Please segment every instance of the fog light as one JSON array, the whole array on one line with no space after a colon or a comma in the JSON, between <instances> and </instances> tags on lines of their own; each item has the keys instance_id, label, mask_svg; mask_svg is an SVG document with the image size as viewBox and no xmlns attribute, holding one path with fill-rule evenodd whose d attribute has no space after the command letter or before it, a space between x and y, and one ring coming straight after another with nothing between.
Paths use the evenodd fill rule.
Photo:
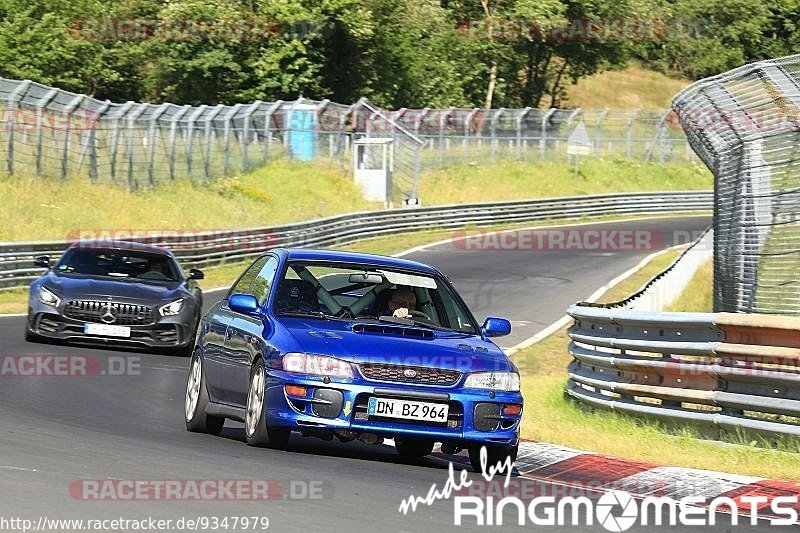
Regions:
<instances>
[{"instance_id":1,"label":"fog light","mask_svg":"<svg viewBox=\"0 0 800 533\"><path fill-rule=\"evenodd\" d=\"M304 386L290 385L285 385L286 394L297 397L305 397L307 394L307 388Z\"/></svg>"},{"instance_id":2,"label":"fog light","mask_svg":"<svg viewBox=\"0 0 800 533\"><path fill-rule=\"evenodd\" d=\"M515 404L505 404L503 410L503 414L510 416L516 416L520 414L521 410L521 405Z\"/></svg>"}]
</instances>

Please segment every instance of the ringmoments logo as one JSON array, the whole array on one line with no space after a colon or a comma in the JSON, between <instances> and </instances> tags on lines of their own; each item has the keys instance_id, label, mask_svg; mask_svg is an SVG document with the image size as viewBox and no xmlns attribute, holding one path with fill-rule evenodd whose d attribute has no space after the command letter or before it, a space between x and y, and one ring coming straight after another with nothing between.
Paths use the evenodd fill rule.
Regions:
<instances>
[{"instance_id":1,"label":"ringmoments logo","mask_svg":"<svg viewBox=\"0 0 800 533\"><path fill-rule=\"evenodd\" d=\"M731 525L739 525L740 515L747 514L750 525L757 525L759 520L768 516L772 526L792 526L798 521L797 496L783 496L770 499L765 496L743 496L735 500L728 497L706 498L702 496L690 496L678 499L666 497L646 497L639 500L627 492L609 491L596 500L584 496L556 498L552 496L537 497L525 502L516 496L508 496L498 499L493 497L455 496L454 501L454 525L474 525L485 526L510 524L543 526L584 525L588 526L599 525L609 532L618 533L626 531L635 525L648 526L717 526L719 513L729 514Z\"/></svg>"},{"instance_id":2,"label":"ringmoments logo","mask_svg":"<svg viewBox=\"0 0 800 533\"><path fill-rule=\"evenodd\" d=\"M714 526L723 512L731 525L738 525L740 520L756 525L763 518L768 518L772 525L781 526L795 525L798 520L798 496L784 496L745 495L735 498L721 496L711 499L701 496L689 496L677 499L663 496L650 496L639 498L624 490L606 489L579 491L583 495L565 495L560 485L538 481L523 477L515 477L513 484L510 460L494 465L488 465L485 447L481 452L481 477L471 479L467 470L462 470L457 476L451 461L446 482L440 487L434 483L425 496L410 496L401 502L399 510L403 515L414 511L421 505L432 505L438 501L453 498L453 525L486 526L518 525L549 526L599 526L613 533L622 533L635 525L648 526ZM502 484L494 477L499 473L506 474Z\"/></svg>"}]
</instances>

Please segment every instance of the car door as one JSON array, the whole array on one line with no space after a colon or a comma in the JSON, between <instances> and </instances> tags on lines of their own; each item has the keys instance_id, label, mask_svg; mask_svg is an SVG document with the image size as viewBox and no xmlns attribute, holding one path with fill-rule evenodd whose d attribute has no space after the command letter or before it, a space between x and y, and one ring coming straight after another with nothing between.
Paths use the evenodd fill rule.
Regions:
<instances>
[{"instance_id":1,"label":"car door","mask_svg":"<svg viewBox=\"0 0 800 533\"><path fill-rule=\"evenodd\" d=\"M206 317L208 321L203 326L203 340L204 366L208 391L213 401L224 403L232 403L230 383L234 374L230 367L233 361L225 355L226 341L232 332L231 327L235 314L228 306L229 297L234 293L251 294L250 290L258 274L270 256L264 256L257 259L242 275L227 293L224 299L215 305Z\"/></svg>"},{"instance_id":2,"label":"car door","mask_svg":"<svg viewBox=\"0 0 800 533\"><path fill-rule=\"evenodd\" d=\"M265 326L263 315L250 316L237 313L233 313L233 317L226 340L224 353L229 362L228 367L231 372L229 396L234 405L245 405L247 396L252 361L264 344L263 338ZM251 287L250 292L257 300L261 309L266 306L276 275L279 263L277 257L270 256L262 266Z\"/></svg>"}]
</instances>

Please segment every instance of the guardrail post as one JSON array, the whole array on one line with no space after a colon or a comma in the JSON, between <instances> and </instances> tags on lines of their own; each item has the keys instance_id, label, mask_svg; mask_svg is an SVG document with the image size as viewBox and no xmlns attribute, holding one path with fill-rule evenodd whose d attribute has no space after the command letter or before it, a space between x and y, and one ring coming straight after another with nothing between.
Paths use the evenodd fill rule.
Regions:
<instances>
[{"instance_id":1,"label":"guardrail post","mask_svg":"<svg viewBox=\"0 0 800 533\"><path fill-rule=\"evenodd\" d=\"M635 109L629 117L627 121L626 132L626 157L631 159L632 155L632 130L635 119L641 110Z\"/></svg>"},{"instance_id":2,"label":"guardrail post","mask_svg":"<svg viewBox=\"0 0 800 533\"><path fill-rule=\"evenodd\" d=\"M204 173L206 181L210 180L211 174L210 170L211 148L212 144L211 137L211 132L214 118L224 110L225 106L223 105L218 105L206 116L204 117L205 135L205 140Z\"/></svg>"},{"instance_id":3,"label":"guardrail post","mask_svg":"<svg viewBox=\"0 0 800 533\"><path fill-rule=\"evenodd\" d=\"M646 152L645 157L645 162L649 163L653 155L655 148L656 143L660 142L661 132L665 125L665 122L669 112L667 112L660 118L656 133ZM663 151L660 150L661 154L661 159L663 163Z\"/></svg>"},{"instance_id":4,"label":"guardrail post","mask_svg":"<svg viewBox=\"0 0 800 533\"><path fill-rule=\"evenodd\" d=\"M189 116L187 124L186 138L184 147L187 163L187 169L190 180L194 181L192 164L194 125L198 118L204 113L208 106L202 105L194 109L196 110Z\"/></svg>"},{"instance_id":5,"label":"guardrail post","mask_svg":"<svg viewBox=\"0 0 800 533\"><path fill-rule=\"evenodd\" d=\"M66 124L62 158L62 178L66 178L68 173L68 156L71 144L71 124L72 114L80 105L86 96L84 95L79 95L72 99L65 109L66 119Z\"/></svg>"},{"instance_id":6,"label":"guardrail post","mask_svg":"<svg viewBox=\"0 0 800 533\"><path fill-rule=\"evenodd\" d=\"M330 99L324 99L316 105L316 109L315 111L317 119L316 123L317 131L317 135L321 142L323 131L322 126L323 122L322 118L325 113L326 108L330 105ZM328 138L329 158L333 158L333 148L332 137L326 131L326 135ZM321 155L321 149L318 149L318 151Z\"/></svg>"},{"instance_id":7,"label":"guardrail post","mask_svg":"<svg viewBox=\"0 0 800 533\"><path fill-rule=\"evenodd\" d=\"M232 120L239 111L245 104L236 104L231 108L229 112L225 114L224 139L225 150L223 174L226 178L229 174L230 152L230 132Z\"/></svg>"},{"instance_id":8,"label":"guardrail post","mask_svg":"<svg viewBox=\"0 0 800 533\"><path fill-rule=\"evenodd\" d=\"M157 123L160 118L173 104L166 103L159 106L150 118L149 141L148 150L149 148L148 163L148 181L150 186L155 185L154 172L154 165Z\"/></svg>"},{"instance_id":9,"label":"guardrail post","mask_svg":"<svg viewBox=\"0 0 800 533\"><path fill-rule=\"evenodd\" d=\"M265 113L264 136L264 142L262 163L266 163L269 158L269 153L271 138L271 125L274 113L282 107L284 103L282 100L277 100L267 109Z\"/></svg>"},{"instance_id":10,"label":"guardrail post","mask_svg":"<svg viewBox=\"0 0 800 533\"><path fill-rule=\"evenodd\" d=\"M352 114L357 104L354 104L349 107L346 112L340 115L339 120L339 132L340 160L340 167L343 171L346 167L346 163L344 162L348 160L346 156L349 146L348 142L349 138L346 132L346 126L347 120ZM351 130L352 132L352 125Z\"/></svg>"},{"instance_id":11,"label":"guardrail post","mask_svg":"<svg viewBox=\"0 0 800 533\"><path fill-rule=\"evenodd\" d=\"M602 122L608 113L610 109L606 108L599 113L596 119L595 124L595 145L594 150L596 154L599 154L600 149L601 137L601 130L600 130Z\"/></svg>"},{"instance_id":12,"label":"guardrail post","mask_svg":"<svg viewBox=\"0 0 800 533\"><path fill-rule=\"evenodd\" d=\"M571 112L568 117L566 125L567 137L570 135L572 129L571 125L575 117L582 112L582 108L577 108ZM571 162L571 156L567 153L567 160Z\"/></svg>"},{"instance_id":13,"label":"guardrail post","mask_svg":"<svg viewBox=\"0 0 800 533\"><path fill-rule=\"evenodd\" d=\"M450 108L447 110L445 110L440 113L439 122L439 155L438 159L440 169L443 165L443 160L445 139L444 132L445 127L448 119L450 115L454 110L454 108Z\"/></svg>"},{"instance_id":14,"label":"guardrail post","mask_svg":"<svg viewBox=\"0 0 800 533\"><path fill-rule=\"evenodd\" d=\"M414 133L418 138L420 134L419 132L423 122L426 116L431 110L430 108L423 108L417 116L414 125Z\"/></svg>"},{"instance_id":15,"label":"guardrail post","mask_svg":"<svg viewBox=\"0 0 800 533\"><path fill-rule=\"evenodd\" d=\"M546 114L542 117L541 124L540 147L540 158L544 159L546 151L547 139L547 125L552 115L558 110L554 108L550 108Z\"/></svg>"},{"instance_id":16,"label":"guardrail post","mask_svg":"<svg viewBox=\"0 0 800 533\"><path fill-rule=\"evenodd\" d=\"M475 116L480 110L480 108L475 107L468 113L465 120L464 129L464 135L463 144L464 152L466 153L469 141L469 137L472 130L472 124Z\"/></svg>"},{"instance_id":17,"label":"guardrail post","mask_svg":"<svg viewBox=\"0 0 800 533\"><path fill-rule=\"evenodd\" d=\"M490 156L493 160L495 158L495 154L497 141L496 136L496 126L498 118L507 110L504 108L500 108L492 113L491 124Z\"/></svg>"},{"instance_id":18,"label":"guardrail post","mask_svg":"<svg viewBox=\"0 0 800 533\"><path fill-rule=\"evenodd\" d=\"M94 116L91 119L91 125L84 153L88 152L89 162L89 176L92 183L97 183L99 179L98 175L97 160L97 129L100 119L99 117L109 109L112 105L110 101L106 100L104 104L94 112ZM82 153L79 169L83 162L83 155Z\"/></svg>"},{"instance_id":19,"label":"guardrail post","mask_svg":"<svg viewBox=\"0 0 800 533\"><path fill-rule=\"evenodd\" d=\"M177 112L170 120L169 143L169 176L170 180L175 180L175 161L176 135L177 125L181 118L193 108L189 105L185 105L182 109Z\"/></svg>"},{"instance_id":20,"label":"guardrail post","mask_svg":"<svg viewBox=\"0 0 800 533\"><path fill-rule=\"evenodd\" d=\"M255 100L246 110L243 116L243 126L242 135L243 139L242 150L242 171L246 171L249 170L249 148L250 140L249 136L250 132L250 123L251 117L258 109L262 103L260 100Z\"/></svg>"},{"instance_id":21,"label":"guardrail post","mask_svg":"<svg viewBox=\"0 0 800 533\"><path fill-rule=\"evenodd\" d=\"M15 111L19 108L18 103L21 98L27 91L31 83L31 80L25 80L18 85L9 95L7 101L7 125L8 129L7 134L7 161L9 174L13 175L14 170L13 165L14 153L14 139Z\"/></svg>"},{"instance_id":22,"label":"guardrail post","mask_svg":"<svg viewBox=\"0 0 800 533\"><path fill-rule=\"evenodd\" d=\"M119 129L120 122L134 105L136 105L135 102L129 101L119 108L119 112L115 115L112 127L112 138L110 164L110 174L112 181L116 181L116 165L118 149L119 133Z\"/></svg>"},{"instance_id":23,"label":"guardrail post","mask_svg":"<svg viewBox=\"0 0 800 533\"><path fill-rule=\"evenodd\" d=\"M36 176L42 175L42 152L43 130L43 110L55 96L59 93L59 89L51 89L40 99L36 103L36 144L35 167Z\"/></svg>"},{"instance_id":24,"label":"guardrail post","mask_svg":"<svg viewBox=\"0 0 800 533\"><path fill-rule=\"evenodd\" d=\"M128 140L127 147L127 179L130 191L134 191L138 189L138 180L134 180L133 173L133 154L135 147L134 138L135 126L135 122L147 109L150 104L137 104L136 108L133 113L126 117L127 121Z\"/></svg>"},{"instance_id":25,"label":"guardrail post","mask_svg":"<svg viewBox=\"0 0 800 533\"><path fill-rule=\"evenodd\" d=\"M532 109L531 107L525 107L517 117L517 133L516 145L517 151L517 159L520 160L522 153L522 126L526 117Z\"/></svg>"}]
</instances>

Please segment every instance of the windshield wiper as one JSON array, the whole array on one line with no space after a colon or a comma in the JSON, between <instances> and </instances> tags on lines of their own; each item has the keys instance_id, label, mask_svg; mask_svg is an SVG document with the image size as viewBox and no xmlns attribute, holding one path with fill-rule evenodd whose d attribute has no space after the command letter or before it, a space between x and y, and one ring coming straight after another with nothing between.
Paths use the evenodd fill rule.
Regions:
<instances>
[{"instance_id":1,"label":"windshield wiper","mask_svg":"<svg viewBox=\"0 0 800 533\"><path fill-rule=\"evenodd\" d=\"M419 327L424 327L432 330L441 331L456 331L449 328L424 321L416 320L412 318L404 318L384 315L377 318L378 322L392 323L400 325L411 325Z\"/></svg>"},{"instance_id":2,"label":"windshield wiper","mask_svg":"<svg viewBox=\"0 0 800 533\"><path fill-rule=\"evenodd\" d=\"M333 315L329 314L319 311L296 311L294 312L286 312L280 313L281 316L300 317L304 317L319 318L327 320L339 320L339 318Z\"/></svg>"}]
</instances>

